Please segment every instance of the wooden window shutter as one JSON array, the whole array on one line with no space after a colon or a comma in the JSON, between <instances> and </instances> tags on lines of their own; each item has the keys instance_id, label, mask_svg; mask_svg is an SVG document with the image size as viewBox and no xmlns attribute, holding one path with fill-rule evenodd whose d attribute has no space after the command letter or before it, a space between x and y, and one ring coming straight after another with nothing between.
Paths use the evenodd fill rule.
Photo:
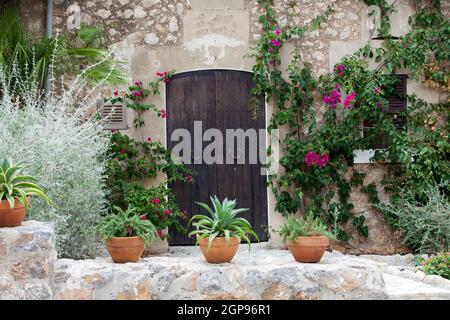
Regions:
<instances>
[{"instance_id":1,"label":"wooden window shutter","mask_svg":"<svg viewBox=\"0 0 450 320\"><path fill-rule=\"evenodd\" d=\"M386 112L393 117L393 121L397 128L403 128L406 124L406 117L403 115L399 115L406 110L407 106L407 74L395 74L398 81L395 85L393 94L389 98L389 104L388 108Z\"/></svg>"},{"instance_id":2,"label":"wooden window shutter","mask_svg":"<svg viewBox=\"0 0 450 320\"><path fill-rule=\"evenodd\" d=\"M398 80L395 85L392 93L388 100L388 108L384 111L391 116L394 124L398 129L406 128L406 117L400 113L406 111L407 105L407 80L408 76L405 74L393 74ZM384 148L388 143L385 138L380 134L376 141L370 143L374 149L380 148ZM368 132L366 131L372 130L372 125L368 121L364 121L363 126L363 132Z\"/></svg>"},{"instance_id":3,"label":"wooden window shutter","mask_svg":"<svg viewBox=\"0 0 450 320\"><path fill-rule=\"evenodd\" d=\"M105 119L104 125L104 129L112 130L110 129L124 130L128 129L127 116L126 108L121 104L105 104L101 98L97 102L97 109L102 119Z\"/></svg>"}]
</instances>

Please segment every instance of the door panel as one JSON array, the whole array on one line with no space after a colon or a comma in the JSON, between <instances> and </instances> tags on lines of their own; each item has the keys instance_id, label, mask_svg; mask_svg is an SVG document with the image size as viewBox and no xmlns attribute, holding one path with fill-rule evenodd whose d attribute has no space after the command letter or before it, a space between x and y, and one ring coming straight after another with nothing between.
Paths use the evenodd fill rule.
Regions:
<instances>
[{"instance_id":1,"label":"door panel","mask_svg":"<svg viewBox=\"0 0 450 320\"><path fill-rule=\"evenodd\" d=\"M252 81L252 74L247 72L226 70L206 70L176 74L166 86L167 108L169 116L167 122L167 144L169 149L179 142L172 142L170 138L173 131L178 128L185 128L191 133L192 141L192 151L194 151L194 121L202 121L202 133L209 128L217 128L222 132L224 144L223 152L224 164L190 164L186 166L196 172L195 182L191 184L176 182L169 185L176 197L178 206L187 212L188 218L182 222L185 226L192 215L205 212L194 202L198 201L210 204L209 196L217 195L221 200L226 197L237 200L237 206L250 209L241 215L252 224L261 240L267 240L266 233L262 225L267 226L267 191L266 176L260 175L261 164L248 164L237 164L237 160L232 164L225 164L226 158L226 129L256 129L259 138L258 129L265 129L264 100L260 100L260 115L256 120L251 119L250 104ZM170 244L175 245L192 244L193 240L179 234L171 233ZM248 160L249 146L246 140L245 156ZM265 149L266 143L264 138L257 143ZM202 151L211 141L202 142Z\"/></svg>"}]
</instances>

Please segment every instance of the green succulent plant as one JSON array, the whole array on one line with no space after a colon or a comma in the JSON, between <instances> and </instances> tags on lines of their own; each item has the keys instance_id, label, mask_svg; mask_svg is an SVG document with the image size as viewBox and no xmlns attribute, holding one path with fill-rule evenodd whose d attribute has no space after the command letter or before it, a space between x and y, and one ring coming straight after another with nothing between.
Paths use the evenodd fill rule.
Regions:
<instances>
[{"instance_id":1,"label":"green succulent plant","mask_svg":"<svg viewBox=\"0 0 450 320\"><path fill-rule=\"evenodd\" d=\"M208 251L215 237L225 237L227 247L231 238L236 237L240 243L242 239L246 241L250 249L251 242L249 236L253 236L258 241L259 241L258 237L251 225L246 219L237 216L238 214L249 209L246 208L239 208L235 209L236 205L236 200L230 200L226 197L222 202L215 196L210 198L214 208L210 208L206 203L196 202L209 213L209 216L203 215L194 215L189 222L197 229L189 233L189 236L197 235L196 245L201 239L208 238Z\"/></svg>"},{"instance_id":2,"label":"green succulent plant","mask_svg":"<svg viewBox=\"0 0 450 320\"><path fill-rule=\"evenodd\" d=\"M283 224L278 232L282 237L284 244L288 238L290 240L295 240L299 236L318 236L322 235L327 237L331 239L337 239L334 233L327 230L327 227L325 223L317 217L313 217L311 214L306 214L306 217L300 217L298 218L293 215L289 216L286 222Z\"/></svg>"},{"instance_id":3,"label":"green succulent plant","mask_svg":"<svg viewBox=\"0 0 450 320\"><path fill-rule=\"evenodd\" d=\"M16 198L23 206L28 207L27 200L27 196L36 196L43 199L49 204L53 203L46 195L41 187L34 183L36 179L29 175L22 174L23 169L27 167L22 161L14 164L10 161L6 159L2 159L0 162L0 200L7 200L11 208L14 208L15 200Z\"/></svg>"},{"instance_id":4,"label":"green succulent plant","mask_svg":"<svg viewBox=\"0 0 450 320\"><path fill-rule=\"evenodd\" d=\"M98 233L106 240L110 240L115 237L129 237L138 236L144 240L145 245L148 245L157 238L157 229L154 224L143 215L139 216L136 212L136 208L129 208L124 211L119 206L114 206L116 213L107 215L100 223L97 227Z\"/></svg>"}]
</instances>

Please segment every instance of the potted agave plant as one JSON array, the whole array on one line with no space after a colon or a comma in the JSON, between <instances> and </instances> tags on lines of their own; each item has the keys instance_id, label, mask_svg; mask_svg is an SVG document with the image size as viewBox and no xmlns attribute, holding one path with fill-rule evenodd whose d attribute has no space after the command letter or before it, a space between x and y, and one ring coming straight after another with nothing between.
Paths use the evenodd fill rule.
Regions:
<instances>
[{"instance_id":1,"label":"potted agave plant","mask_svg":"<svg viewBox=\"0 0 450 320\"><path fill-rule=\"evenodd\" d=\"M36 196L42 198L49 204L51 204L51 200L46 196L42 188L35 184L36 179L31 176L22 174L23 169L27 167L23 162L13 163L5 158L0 161L0 227L11 227L20 226L25 217L26 212L30 204L30 196Z\"/></svg>"},{"instance_id":2,"label":"potted agave plant","mask_svg":"<svg viewBox=\"0 0 450 320\"><path fill-rule=\"evenodd\" d=\"M145 215L140 216L135 213L136 208L129 208L124 211L119 207L115 206L116 213L106 216L97 227L98 233L105 239L107 249L113 261L116 263L137 262L141 257L146 245L147 247L157 236L157 231L152 222L146 219Z\"/></svg>"},{"instance_id":3,"label":"potted agave plant","mask_svg":"<svg viewBox=\"0 0 450 320\"><path fill-rule=\"evenodd\" d=\"M335 236L332 232L328 231L326 226L319 218L315 218L308 214L304 217L297 218L294 216L290 216L278 232L282 237L284 242L288 247L297 262L316 263L320 261L326 249L329 245L329 239L335 239Z\"/></svg>"},{"instance_id":4,"label":"potted agave plant","mask_svg":"<svg viewBox=\"0 0 450 320\"><path fill-rule=\"evenodd\" d=\"M189 233L189 237L195 235L197 238L196 245L199 245L202 252L208 263L218 263L231 262L237 251L240 243L243 238L249 245L249 250L251 242L249 237L252 236L258 241L258 237L247 220L241 217L237 217L238 214L249 209L241 208L235 209L236 204L236 200L229 200L225 198L222 203L215 195L211 200L213 206L213 210L207 204L196 202L208 212L209 216L203 215L196 215L192 217L190 222L197 229Z\"/></svg>"}]
</instances>

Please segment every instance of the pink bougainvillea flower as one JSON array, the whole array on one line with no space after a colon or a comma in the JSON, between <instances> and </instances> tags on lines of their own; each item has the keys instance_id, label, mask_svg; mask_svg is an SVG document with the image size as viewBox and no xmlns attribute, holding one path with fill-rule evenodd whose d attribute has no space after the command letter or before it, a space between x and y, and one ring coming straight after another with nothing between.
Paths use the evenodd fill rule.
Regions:
<instances>
[{"instance_id":1,"label":"pink bougainvillea flower","mask_svg":"<svg viewBox=\"0 0 450 320\"><path fill-rule=\"evenodd\" d=\"M118 90L116 90L118 89L114 90L113 95L117 97L119 94Z\"/></svg>"},{"instance_id":2,"label":"pink bougainvillea flower","mask_svg":"<svg viewBox=\"0 0 450 320\"><path fill-rule=\"evenodd\" d=\"M157 72L156 75L160 77L165 77L167 74L167 72Z\"/></svg>"},{"instance_id":3,"label":"pink bougainvillea flower","mask_svg":"<svg viewBox=\"0 0 450 320\"><path fill-rule=\"evenodd\" d=\"M334 87L334 88L338 90L339 88L340 90L341 85L338 83L336 83Z\"/></svg>"},{"instance_id":4,"label":"pink bougainvillea flower","mask_svg":"<svg viewBox=\"0 0 450 320\"><path fill-rule=\"evenodd\" d=\"M150 142L152 141L152 138L150 137L148 137L147 141Z\"/></svg>"},{"instance_id":5,"label":"pink bougainvillea flower","mask_svg":"<svg viewBox=\"0 0 450 320\"><path fill-rule=\"evenodd\" d=\"M356 96L356 94L357 93L353 92L351 94L346 97L343 103L343 105L348 109L352 106L350 105L353 100L355 100Z\"/></svg>"},{"instance_id":6,"label":"pink bougainvillea flower","mask_svg":"<svg viewBox=\"0 0 450 320\"><path fill-rule=\"evenodd\" d=\"M142 220L147 220L146 215L147 214L142 214L144 215L139 216L139 219Z\"/></svg>"},{"instance_id":7,"label":"pink bougainvillea flower","mask_svg":"<svg viewBox=\"0 0 450 320\"><path fill-rule=\"evenodd\" d=\"M271 48L268 48L268 52L271 53L273 52L273 48L269 47Z\"/></svg>"},{"instance_id":8,"label":"pink bougainvillea flower","mask_svg":"<svg viewBox=\"0 0 450 320\"><path fill-rule=\"evenodd\" d=\"M156 199L150 199L149 202L153 204L160 204L160 199L158 198L154 198Z\"/></svg>"},{"instance_id":9,"label":"pink bougainvillea flower","mask_svg":"<svg viewBox=\"0 0 450 320\"><path fill-rule=\"evenodd\" d=\"M142 96L143 92L144 91L141 90L133 92L133 94L135 97L139 97Z\"/></svg>"},{"instance_id":10,"label":"pink bougainvillea flower","mask_svg":"<svg viewBox=\"0 0 450 320\"><path fill-rule=\"evenodd\" d=\"M167 210L164 210L164 214L167 216L170 216L172 212L173 211L169 209L165 209Z\"/></svg>"},{"instance_id":11,"label":"pink bougainvillea flower","mask_svg":"<svg viewBox=\"0 0 450 320\"><path fill-rule=\"evenodd\" d=\"M142 82L140 81L138 81L133 84L138 87L142 86Z\"/></svg>"},{"instance_id":12,"label":"pink bougainvillea flower","mask_svg":"<svg viewBox=\"0 0 450 320\"><path fill-rule=\"evenodd\" d=\"M382 107L382 103L379 101L376 103L377 107L381 108Z\"/></svg>"},{"instance_id":13,"label":"pink bougainvillea flower","mask_svg":"<svg viewBox=\"0 0 450 320\"><path fill-rule=\"evenodd\" d=\"M277 35L280 35L282 32L283 31L279 28L278 27L275 31L276 36Z\"/></svg>"},{"instance_id":14,"label":"pink bougainvillea flower","mask_svg":"<svg viewBox=\"0 0 450 320\"><path fill-rule=\"evenodd\" d=\"M321 168L325 167L328 164L329 160L329 155L327 154L319 155L315 152L314 151L310 151L305 155L304 160L305 164L309 167L316 165Z\"/></svg>"},{"instance_id":15,"label":"pink bougainvillea flower","mask_svg":"<svg viewBox=\"0 0 450 320\"><path fill-rule=\"evenodd\" d=\"M163 238L164 236L164 232L161 230L157 230L156 232L159 238Z\"/></svg>"},{"instance_id":16,"label":"pink bougainvillea flower","mask_svg":"<svg viewBox=\"0 0 450 320\"><path fill-rule=\"evenodd\" d=\"M116 129L111 129L111 133L115 133L116 131Z\"/></svg>"},{"instance_id":17,"label":"pink bougainvillea flower","mask_svg":"<svg viewBox=\"0 0 450 320\"><path fill-rule=\"evenodd\" d=\"M159 113L160 117L163 118L167 118L168 116L167 112L163 109L161 109Z\"/></svg>"},{"instance_id":18,"label":"pink bougainvillea flower","mask_svg":"<svg viewBox=\"0 0 450 320\"><path fill-rule=\"evenodd\" d=\"M187 182L192 183L193 181L193 177L189 175L189 176L186 177Z\"/></svg>"},{"instance_id":19,"label":"pink bougainvillea flower","mask_svg":"<svg viewBox=\"0 0 450 320\"><path fill-rule=\"evenodd\" d=\"M125 150L123 148L121 151L120 149L120 154L123 154L121 155L125 154Z\"/></svg>"},{"instance_id":20,"label":"pink bougainvillea flower","mask_svg":"<svg viewBox=\"0 0 450 320\"><path fill-rule=\"evenodd\" d=\"M275 39L274 39L272 40L271 40L270 44L276 47L281 47L281 42Z\"/></svg>"},{"instance_id":21,"label":"pink bougainvillea flower","mask_svg":"<svg viewBox=\"0 0 450 320\"><path fill-rule=\"evenodd\" d=\"M323 98L323 102L326 104L330 104L331 102L331 97L327 95L326 94Z\"/></svg>"},{"instance_id":22,"label":"pink bougainvillea flower","mask_svg":"<svg viewBox=\"0 0 450 320\"><path fill-rule=\"evenodd\" d=\"M336 68L336 69L338 76L342 76L343 74L344 69L344 65L338 65Z\"/></svg>"},{"instance_id":23,"label":"pink bougainvillea flower","mask_svg":"<svg viewBox=\"0 0 450 320\"><path fill-rule=\"evenodd\" d=\"M381 92L381 88L380 87L376 87L374 90L375 95L376 94L380 94Z\"/></svg>"}]
</instances>

